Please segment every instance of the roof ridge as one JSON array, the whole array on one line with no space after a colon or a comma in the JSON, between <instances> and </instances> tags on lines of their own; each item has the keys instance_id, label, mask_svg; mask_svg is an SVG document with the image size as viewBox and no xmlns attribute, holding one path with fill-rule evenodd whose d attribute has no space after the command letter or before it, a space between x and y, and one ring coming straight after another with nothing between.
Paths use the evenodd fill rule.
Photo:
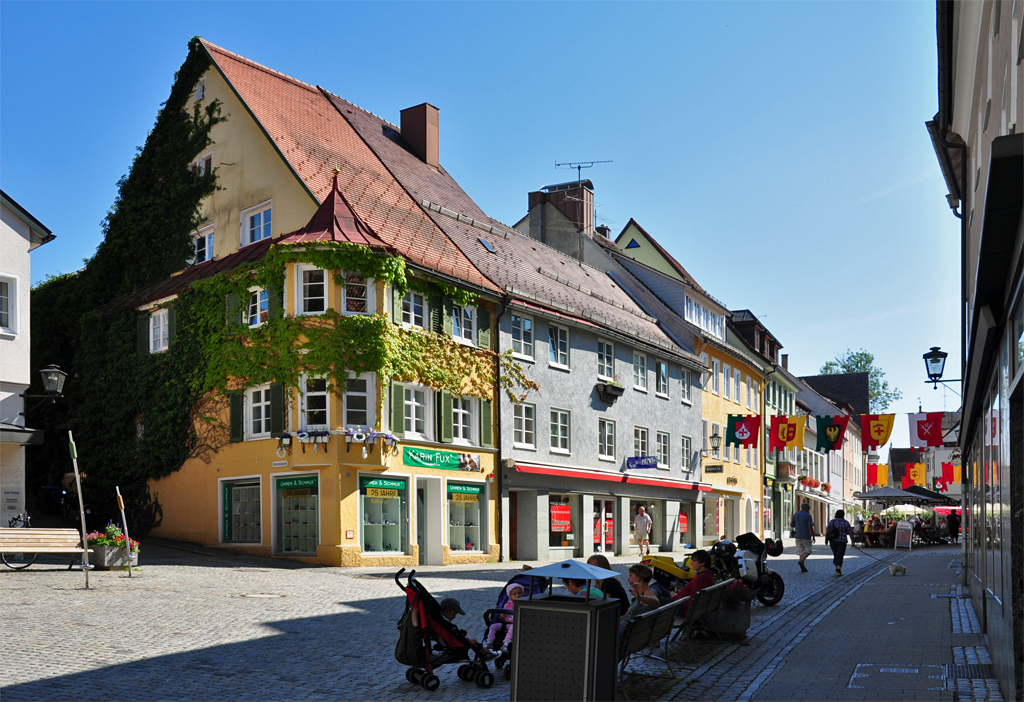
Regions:
<instances>
[{"instance_id":1,"label":"roof ridge","mask_svg":"<svg viewBox=\"0 0 1024 702\"><path fill-rule=\"evenodd\" d=\"M316 88L343 102L344 102L381 121L390 126L400 133L400 126L395 124L371 111L364 108L338 95L318 84Z\"/></svg>"},{"instance_id":2,"label":"roof ridge","mask_svg":"<svg viewBox=\"0 0 1024 702\"><path fill-rule=\"evenodd\" d=\"M215 50L231 58L258 70L301 86L313 92L317 92L317 86L315 86L263 65L229 50L214 44L200 37L200 40L208 50Z\"/></svg>"},{"instance_id":3,"label":"roof ridge","mask_svg":"<svg viewBox=\"0 0 1024 702\"><path fill-rule=\"evenodd\" d=\"M666 259L670 265L678 271L684 278L688 278L696 289L703 292L703 288L678 260L673 257L635 218L631 217L629 222L625 226L616 239L616 244L628 228L632 223Z\"/></svg>"}]
</instances>

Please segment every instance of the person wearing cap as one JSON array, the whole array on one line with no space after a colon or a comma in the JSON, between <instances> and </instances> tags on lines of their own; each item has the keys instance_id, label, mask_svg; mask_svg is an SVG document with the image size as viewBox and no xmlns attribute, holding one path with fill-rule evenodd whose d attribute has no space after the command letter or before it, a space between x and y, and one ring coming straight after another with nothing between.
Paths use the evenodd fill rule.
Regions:
<instances>
[{"instance_id":1,"label":"person wearing cap","mask_svg":"<svg viewBox=\"0 0 1024 702\"><path fill-rule=\"evenodd\" d=\"M454 620L457 615L466 615L458 600L452 597L446 597L441 600L439 604L442 611L442 616L454 625ZM476 639L468 637L466 631L462 629L458 629L459 634L468 640L474 646L479 643Z\"/></svg>"}]
</instances>

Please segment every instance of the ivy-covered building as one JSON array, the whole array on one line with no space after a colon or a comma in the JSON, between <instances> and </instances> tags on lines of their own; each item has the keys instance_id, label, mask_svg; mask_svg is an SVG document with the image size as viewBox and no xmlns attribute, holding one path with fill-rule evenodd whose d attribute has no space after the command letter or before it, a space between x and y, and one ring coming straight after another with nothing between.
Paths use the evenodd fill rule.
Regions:
<instances>
[{"instance_id":1,"label":"ivy-covered building","mask_svg":"<svg viewBox=\"0 0 1024 702\"><path fill-rule=\"evenodd\" d=\"M261 555L273 555L332 565L403 565L484 562L498 557L499 537L495 395L502 386L519 396L531 387L511 362L498 385L495 323L503 292L474 266L406 188L397 181L351 125L352 113L328 94L200 40L193 48L207 55L210 65L195 84L192 102L201 107L217 100L223 119L210 128L210 145L190 164L198 178L214 173L218 188L202 201L202 223L194 233L194 263L171 277L114 304L136 310L137 354L173 373L183 359L197 359L204 371L193 381L201 391L197 406L180 408L195 424L195 446L181 467L149 481L150 492L163 511L155 535ZM402 113L402 130L417 157L437 167L436 109L422 104ZM142 406L136 419L140 441L154 420Z\"/></svg>"}]
</instances>

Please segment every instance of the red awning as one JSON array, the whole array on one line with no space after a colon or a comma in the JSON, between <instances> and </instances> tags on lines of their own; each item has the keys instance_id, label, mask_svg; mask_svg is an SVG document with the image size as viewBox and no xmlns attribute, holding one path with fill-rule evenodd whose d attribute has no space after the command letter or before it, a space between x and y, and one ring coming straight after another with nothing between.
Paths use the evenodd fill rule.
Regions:
<instances>
[{"instance_id":1,"label":"red awning","mask_svg":"<svg viewBox=\"0 0 1024 702\"><path fill-rule=\"evenodd\" d=\"M614 473L602 471L532 465L517 463L516 468L517 472L606 481L634 485L647 485L660 487L704 491L711 491L711 485L695 481L683 481L674 479L643 477L626 473Z\"/></svg>"}]
</instances>

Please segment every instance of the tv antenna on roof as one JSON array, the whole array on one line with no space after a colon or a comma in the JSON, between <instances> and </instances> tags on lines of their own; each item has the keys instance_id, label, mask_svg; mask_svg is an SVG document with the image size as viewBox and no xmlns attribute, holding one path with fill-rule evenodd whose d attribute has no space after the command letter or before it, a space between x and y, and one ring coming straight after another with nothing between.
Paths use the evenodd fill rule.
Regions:
<instances>
[{"instance_id":1,"label":"tv antenna on roof","mask_svg":"<svg viewBox=\"0 0 1024 702\"><path fill-rule=\"evenodd\" d=\"M581 170L587 168L592 168L595 164L602 163L609 163L614 162L611 160L600 160L596 161L576 162L569 162L555 163L556 168L576 168L578 172L578 182L582 182L581 174Z\"/></svg>"}]
</instances>

